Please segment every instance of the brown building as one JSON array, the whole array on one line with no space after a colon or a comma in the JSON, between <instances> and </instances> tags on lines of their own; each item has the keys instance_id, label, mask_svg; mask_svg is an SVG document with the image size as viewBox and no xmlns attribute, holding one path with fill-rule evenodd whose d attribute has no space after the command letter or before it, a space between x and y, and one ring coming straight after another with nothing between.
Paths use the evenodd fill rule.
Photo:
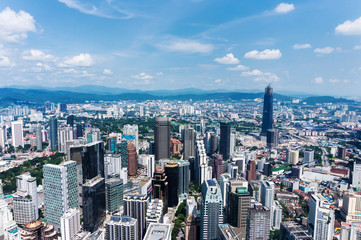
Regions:
<instances>
[{"instance_id":1,"label":"brown building","mask_svg":"<svg viewBox=\"0 0 361 240\"><path fill-rule=\"evenodd\" d=\"M153 179L152 180L152 185L153 191L152 198L155 199L155 198L160 199L163 201L164 211L164 213L167 213L168 207L168 186L167 177L165 173L163 168L160 166L156 166L156 168Z\"/></svg>"},{"instance_id":2,"label":"brown building","mask_svg":"<svg viewBox=\"0 0 361 240\"><path fill-rule=\"evenodd\" d=\"M185 240L196 240L200 239L200 226L197 221L193 214L189 214L186 219L185 234Z\"/></svg>"},{"instance_id":3,"label":"brown building","mask_svg":"<svg viewBox=\"0 0 361 240\"><path fill-rule=\"evenodd\" d=\"M345 159L346 157L346 148L342 147L338 147L337 156L337 158L341 159Z\"/></svg>"},{"instance_id":4,"label":"brown building","mask_svg":"<svg viewBox=\"0 0 361 240\"><path fill-rule=\"evenodd\" d=\"M171 155L180 155L182 147L182 145L180 141L176 139L172 138L171 137L170 149Z\"/></svg>"},{"instance_id":5,"label":"brown building","mask_svg":"<svg viewBox=\"0 0 361 240\"><path fill-rule=\"evenodd\" d=\"M58 240L57 231L54 226L46 223L34 220L25 225L25 227L21 232L21 239L24 240Z\"/></svg>"},{"instance_id":6,"label":"brown building","mask_svg":"<svg viewBox=\"0 0 361 240\"><path fill-rule=\"evenodd\" d=\"M257 179L256 170L256 164L255 160L250 160L247 165L247 174L246 176L249 184L250 184L252 180L256 180Z\"/></svg>"},{"instance_id":7,"label":"brown building","mask_svg":"<svg viewBox=\"0 0 361 240\"><path fill-rule=\"evenodd\" d=\"M128 142L127 148L128 160L128 174L131 176L136 174L138 169L138 160L137 151L135 146L132 142Z\"/></svg>"}]
</instances>

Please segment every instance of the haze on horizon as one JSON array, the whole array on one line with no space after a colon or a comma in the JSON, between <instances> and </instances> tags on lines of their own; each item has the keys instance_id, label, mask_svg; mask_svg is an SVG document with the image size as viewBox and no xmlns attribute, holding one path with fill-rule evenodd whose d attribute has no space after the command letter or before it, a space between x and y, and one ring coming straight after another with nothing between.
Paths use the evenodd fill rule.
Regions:
<instances>
[{"instance_id":1,"label":"haze on horizon","mask_svg":"<svg viewBox=\"0 0 361 240\"><path fill-rule=\"evenodd\" d=\"M0 87L15 85L55 87L71 87L83 85L99 85L111 87L146 90L195 88L204 89L263 89L269 82L276 90L342 96L360 96L361 80L361 2L356 0L332 1L327 0L281 1L226 1L187 0L161 1L125 1L95 0L90 2L78 0L41 0L37 1L17 0L5 0L0 2Z\"/></svg>"}]
</instances>

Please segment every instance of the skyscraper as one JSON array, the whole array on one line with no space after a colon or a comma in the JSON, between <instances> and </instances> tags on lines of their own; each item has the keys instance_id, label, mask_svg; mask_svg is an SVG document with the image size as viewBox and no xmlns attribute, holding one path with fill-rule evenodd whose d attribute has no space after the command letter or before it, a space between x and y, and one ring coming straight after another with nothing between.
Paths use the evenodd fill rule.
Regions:
<instances>
[{"instance_id":1,"label":"skyscraper","mask_svg":"<svg viewBox=\"0 0 361 240\"><path fill-rule=\"evenodd\" d=\"M60 228L61 223L60 219L66 211L70 208L78 208L78 200L77 181L76 162L72 161L68 161L60 165L47 164L43 166L44 186L44 191L45 213L47 220L47 222Z\"/></svg>"},{"instance_id":2,"label":"skyscraper","mask_svg":"<svg viewBox=\"0 0 361 240\"><path fill-rule=\"evenodd\" d=\"M243 187L239 187L238 189L237 187L235 192L230 192L229 197L229 203L228 210L229 208L229 213L227 218L230 225L231 225L236 228L234 229L241 239L246 237L246 233L247 221L248 211L251 205L251 197L249 193L248 192L247 188Z\"/></svg>"},{"instance_id":3,"label":"skyscraper","mask_svg":"<svg viewBox=\"0 0 361 240\"><path fill-rule=\"evenodd\" d=\"M105 181L103 177L98 176L86 181L82 186L82 197L83 219L83 227L85 231L93 232L99 227L106 213L105 189Z\"/></svg>"},{"instance_id":4,"label":"skyscraper","mask_svg":"<svg viewBox=\"0 0 361 240\"><path fill-rule=\"evenodd\" d=\"M228 160L230 156L231 146L231 127L230 123L220 123L220 154L222 154L224 160Z\"/></svg>"},{"instance_id":5,"label":"skyscraper","mask_svg":"<svg viewBox=\"0 0 361 240\"><path fill-rule=\"evenodd\" d=\"M6 125L0 125L0 151L4 151L5 145L7 141L7 130Z\"/></svg>"},{"instance_id":6,"label":"skyscraper","mask_svg":"<svg viewBox=\"0 0 361 240\"><path fill-rule=\"evenodd\" d=\"M67 141L69 141L73 140L73 128L68 126L64 126L66 127L62 127L58 128L58 148L59 152L66 153L67 149Z\"/></svg>"},{"instance_id":7,"label":"skyscraper","mask_svg":"<svg viewBox=\"0 0 361 240\"><path fill-rule=\"evenodd\" d=\"M116 144L116 150L119 155L120 153L121 159L121 164L122 168L125 167L127 168L128 166L128 154L127 150L128 144L126 140L122 140Z\"/></svg>"},{"instance_id":8,"label":"skyscraper","mask_svg":"<svg viewBox=\"0 0 361 240\"><path fill-rule=\"evenodd\" d=\"M36 127L36 140L37 150L40 151L41 151L43 147L42 146L42 140L41 125L39 122Z\"/></svg>"},{"instance_id":9,"label":"skyscraper","mask_svg":"<svg viewBox=\"0 0 361 240\"><path fill-rule=\"evenodd\" d=\"M129 142L131 142L135 145L136 149L137 153L139 149L138 130L138 125L133 124L135 125L126 124L123 128L123 138L127 140Z\"/></svg>"},{"instance_id":10,"label":"skyscraper","mask_svg":"<svg viewBox=\"0 0 361 240\"><path fill-rule=\"evenodd\" d=\"M247 164L247 174L246 176L249 184L250 184L252 180L256 180L256 164L255 160L249 160Z\"/></svg>"},{"instance_id":11,"label":"skyscraper","mask_svg":"<svg viewBox=\"0 0 361 240\"><path fill-rule=\"evenodd\" d=\"M103 142L99 141L100 142L93 142L83 146L82 153L81 151L82 162L80 163L82 168L82 180L84 184L86 180L89 180L99 175L104 178L104 146Z\"/></svg>"},{"instance_id":12,"label":"skyscraper","mask_svg":"<svg viewBox=\"0 0 361 240\"><path fill-rule=\"evenodd\" d=\"M249 240L256 240L269 239L270 229L270 210L268 207L264 206L260 203L255 203L253 208L250 209L249 212L247 219L247 231L246 229L247 234L246 239Z\"/></svg>"},{"instance_id":13,"label":"skyscraper","mask_svg":"<svg viewBox=\"0 0 361 240\"><path fill-rule=\"evenodd\" d=\"M277 129L267 129L267 148L272 149L272 148L276 148L277 147L278 137L278 133Z\"/></svg>"},{"instance_id":14,"label":"skyscraper","mask_svg":"<svg viewBox=\"0 0 361 240\"><path fill-rule=\"evenodd\" d=\"M148 196L144 194L145 195L137 194L128 194L124 199L124 215L137 219L138 226L138 230L137 232L138 236L137 239L143 239L144 233L145 235L146 225L146 215L148 203Z\"/></svg>"},{"instance_id":15,"label":"skyscraper","mask_svg":"<svg viewBox=\"0 0 361 240\"><path fill-rule=\"evenodd\" d=\"M195 131L190 125L186 125L186 126L182 131L183 149L183 158L184 160L188 160L190 156L195 156L195 139L196 135Z\"/></svg>"},{"instance_id":16,"label":"skyscraper","mask_svg":"<svg viewBox=\"0 0 361 240\"><path fill-rule=\"evenodd\" d=\"M180 160L178 160L179 172L179 176L178 195L180 196L183 194L188 194L189 190L189 167L190 165L188 161Z\"/></svg>"},{"instance_id":17,"label":"skyscraper","mask_svg":"<svg viewBox=\"0 0 361 240\"><path fill-rule=\"evenodd\" d=\"M170 119L167 117L156 117L154 120L155 125L154 130L154 134L155 154L155 160L170 158Z\"/></svg>"},{"instance_id":18,"label":"skyscraper","mask_svg":"<svg viewBox=\"0 0 361 240\"><path fill-rule=\"evenodd\" d=\"M178 200L179 196L178 192L179 182L179 167L177 161L171 161L165 164L165 173L167 177L168 185L168 207L174 207L178 205Z\"/></svg>"},{"instance_id":19,"label":"skyscraper","mask_svg":"<svg viewBox=\"0 0 361 240\"><path fill-rule=\"evenodd\" d=\"M74 115L69 115L66 119L67 121L67 125L70 125L72 128L74 124Z\"/></svg>"},{"instance_id":20,"label":"skyscraper","mask_svg":"<svg viewBox=\"0 0 361 240\"><path fill-rule=\"evenodd\" d=\"M354 160L354 166L352 176L352 183L353 187L355 187L360 190L361 190L361 159L358 158Z\"/></svg>"},{"instance_id":21,"label":"skyscraper","mask_svg":"<svg viewBox=\"0 0 361 240\"><path fill-rule=\"evenodd\" d=\"M167 211L168 205L168 184L167 177L162 167L160 166L156 166L156 168L153 179L152 180L152 184L153 192L152 196L153 200L155 198L162 200L164 205L164 213L168 212Z\"/></svg>"},{"instance_id":22,"label":"skyscraper","mask_svg":"<svg viewBox=\"0 0 361 240\"><path fill-rule=\"evenodd\" d=\"M51 146L51 150L57 150L58 148L58 126L57 119L55 118L51 118L50 121L50 136Z\"/></svg>"},{"instance_id":23,"label":"skyscraper","mask_svg":"<svg viewBox=\"0 0 361 240\"><path fill-rule=\"evenodd\" d=\"M272 226L273 219L273 215L274 197L275 193L273 192L275 191L274 187L274 183L272 182L265 181L261 181L261 203L265 206L269 208L270 212L270 226Z\"/></svg>"},{"instance_id":24,"label":"skyscraper","mask_svg":"<svg viewBox=\"0 0 361 240\"><path fill-rule=\"evenodd\" d=\"M106 181L105 185L106 191L106 208L109 213L111 213L119 209L122 204L123 206L123 180L118 178L111 178Z\"/></svg>"},{"instance_id":25,"label":"skyscraper","mask_svg":"<svg viewBox=\"0 0 361 240\"><path fill-rule=\"evenodd\" d=\"M266 136L267 134L267 130L273 128L273 89L270 85L266 87L264 97L263 113L262 124L262 128L261 135Z\"/></svg>"},{"instance_id":26,"label":"skyscraper","mask_svg":"<svg viewBox=\"0 0 361 240\"><path fill-rule=\"evenodd\" d=\"M12 140L12 145L15 147L22 146L22 147L24 146L23 127L23 122L21 121L14 121L16 122L11 122Z\"/></svg>"},{"instance_id":27,"label":"skyscraper","mask_svg":"<svg viewBox=\"0 0 361 240\"><path fill-rule=\"evenodd\" d=\"M127 150L128 156L128 174L131 176L136 174L138 169L138 157L135 145L131 142L128 142Z\"/></svg>"},{"instance_id":28,"label":"skyscraper","mask_svg":"<svg viewBox=\"0 0 361 240\"><path fill-rule=\"evenodd\" d=\"M137 233L138 229L137 219L128 216L112 215L109 220L108 219L105 223L106 234L105 239L108 240L138 240L143 238L139 238Z\"/></svg>"},{"instance_id":29,"label":"skyscraper","mask_svg":"<svg viewBox=\"0 0 361 240\"><path fill-rule=\"evenodd\" d=\"M223 159L222 155L217 154L213 154L212 159L212 171L213 169L212 177L216 179L218 180L216 181L220 181L220 177L223 172Z\"/></svg>"},{"instance_id":30,"label":"skyscraper","mask_svg":"<svg viewBox=\"0 0 361 240\"><path fill-rule=\"evenodd\" d=\"M213 239L218 239L218 225L223 223L223 204L222 197L219 185L215 179L211 180L205 180L202 187L201 200L201 216L200 231L201 231L200 235L200 239L204 240Z\"/></svg>"},{"instance_id":31,"label":"skyscraper","mask_svg":"<svg viewBox=\"0 0 361 240\"><path fill-rule=\"evenodd\" d=\"M77 208L72 208L67 210L61 218L61 225L60 229L61 229L62 240L70 240L74 239L74 236L81 230L80 217L80 212Z\"/></svg>"}]
</instances>

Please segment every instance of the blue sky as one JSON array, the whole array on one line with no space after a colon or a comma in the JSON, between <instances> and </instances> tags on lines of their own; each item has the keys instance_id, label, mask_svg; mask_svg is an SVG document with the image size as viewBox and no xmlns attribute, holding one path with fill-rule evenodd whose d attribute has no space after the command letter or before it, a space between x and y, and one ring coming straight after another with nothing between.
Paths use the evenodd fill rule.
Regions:
<instances>
[{"instance_id":1,"label":"blue sky","mask_svg":"<svg viewBox=\"0 0 361 240\"><path fill-rule=\"evenodd\" d=\"M164 1L129 0L125 1L109 0L1 0L0 8L0 86L17 85L38 85L50 87L62 86L76 86L88 84L147 90L158 89L177 89L191 87L205 89L262 89L270 82L276 90L287 90L300 92L346 96L361 96L361 0L305 0L293 1L253 0L172 0Z\"/></svg>"}]
</instances>

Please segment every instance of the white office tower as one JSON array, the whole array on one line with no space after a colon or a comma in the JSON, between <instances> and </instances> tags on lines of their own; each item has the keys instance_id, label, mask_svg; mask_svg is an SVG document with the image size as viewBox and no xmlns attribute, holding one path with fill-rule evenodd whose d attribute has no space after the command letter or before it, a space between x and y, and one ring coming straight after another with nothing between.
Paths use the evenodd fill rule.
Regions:
<instances>
[{"instance_id":1,"label":"white office tower","mask_svg":"<svg viewBox=\"0 0 361 240\"><path fill-rule=\"evenodd\" d=\"M67 143L68 141L72 141L74 139L73 136L73 128L69 126L65 127L59 127L58 132L58 148L59 152L66 153L67 149Z\"/></svg>"},{"instance_id":2,"label":"white office tower","mask_svg":"<svg viewBox=\"0 0 361 240\"><path fill-rule=\"evenodd\" d=\"M343 202L341 212L341 217L345 222L350 223L360 223L361 221L361 195L349 193L350 194L344 194L343 198Z\"/></svg>"},{"instance_id":3,"label":"white office tower","mask_svg":"<svg viewBox=\"0 0 361 240\"><path fill-rule=\"evenodd\" d=\"M59 228L61 225L60 219L67 210L71 208L78 208L78 195L77 180L76 161L68 161L60 165L47 164L43 166L43 171L44 181L43 179L44 188L45 215L48 223L53 225Z\"/></svg>"},{"instance_id":4,"label":"white office tower","mask_svg":"<svg viewBox=\"0 0 361 240\"><path fill-rule=\"evenodd\" d=\"M40 123L39 122L36 126L36 144L38 152L39 150L41 151L43 147L42 144L42 132L41 134L42 127Z\"/></svg>"},{"instance_id":5,"label":"white office tower","mask_svg":"<svg viewBox=\"0 0 361 240\"><path fill-rule=\"evenodd\" d=\"M186 203L186 217L190 215L197 215L197 203L194 196L187 196Z\"/></svg>"},{"instance_id":6,"label":"white office tower","mask_svg":"<svg viewBox=\"0 0 361 240\"><path fill-rule=\"evenodd\" d=\"M306 150L304 153L304 161L308 163L311 162L315 161L314 160L314 151L312 150Z\"/></svg>"},{"instance_id":7,"label":"white office tower","mask_svg":"<svg viewBox=\"0 0 361 240\"><path fill-rule=\"evenodd\" d=\"M238 166L237 166L232 163L228 163L227 166L227 173L230 174L231 178L236 178L238 173Z\"/></svg>"},{"instance_id":8,"label":"white office tower","mask_svg":"<svg viewBox=\"0 0 361 240\"><path fill-rule=\"evenodd\" d=\"M122 170L121 155L119 154L115 154L111 153L109 154L105 154L104 157L105 172L106 178L110 177L111 176L120 176Z\"/></svg>"},{"instance_id":9,"label":"white office tower","mask_svg":"<svg viewBox=\"0 0 361 240\"><path fill-rule=\"evenodd\" d=\"M26 224L32 220L36 220L39 218L38 207L38 200L37 189L36 178L31 176L27 174L24 174L16 177L17 188L17 192L13 195L14 213L14 217L17 224Z\"/></svg>"},{"instance_id":10,"label":"white office tower","mask_svg":"<svg viewBox=\"0 0 361 240\"><path fill-rule=\"evenodd\" d=\"M123 198L124 204L124 215L137 219L138 230L137 232L138 236L137 237L138 239L142 239L146 229L146 215L148 203L148 197L147 195L137 194L130 194Z\"/></svg>"},{"instance_id":11,"label":"white office tower","mask_svg":"<svg viewBox=\"0 0 361 240\"><path fill-rule=\"evenodd\" d=\"M361 225L360 223L352 224L341 222L341 227L340 240L355 240L361 239Z\"/></svg>"},{"instance_id":12,"label":"white office tower","mask_svg":"<svg viewBox=\"0 0 361 240\"><path fill-rule=\"evenodd\" d=\"M218 239L218 225L223 223L223 203L219 185L215 179L205 181L202 187L201 200L201 212L200 235L200 239L204 240L213 239Z\"/></svg>"},{"instance_id":13,"label":"white office tower","mask_svg":"<svg viewBox=\"0 0 361 240\"><path fill-rule=\"evenodd\" d=\"M230 139L230 154L233 154L235 150L236 144L236 130L235 128L231 128Z\"/></svg>"},{"instance_id":14,"label":"white office tower","mask_svg":"<svg viewBox=\"0 0 361 240\"><path fill-rule=\"evenodd\" d=\"M282 206L278 203L280 202L276 201L274 202L273 211L273 215L272 228L275 229L280 229L280 227L282 220Z\"/></svg>"},{"instance_id":15,"label":"white office tower","mask_svg":"<svg viewBox=\"0 0 361 240\"><path fill-rule=\"evenodd\" d=\"M225 173L220 176L220 187L222 196L223 206L223 207L227 207L228 202L229 184L229 183L231 179L231 175L229 173Z\"/></svg>"},{"instance_id":16,"label":"white office tower","mask_svg":"<svg viewBox=\"0 0 361 240\"><path fill-rule=\"evenodd\" d=\"M171 236L172 228L171 224L165 224L155 223L151 223L148 227L145 235L143 239L144 240L157 240L155 239L162 240L171 240Z\"/></svg>"},{"instance_id":17,"label":"white office tower","mask_svg":"<svg viewBox=\"0 0 361 240\"><path fill-rule=\"evenodd\" d=\"M109 220L105 221L105 232L106 230L105 239L108 240L134 240L143 239L138 237L137 231L138 227L137 221L138 220L128 216L112 215Z\"/></svg>"},{"instance_id":18,"label":"white office tower","mask_svg":"<svg viewBox=\"0 0 361 240\"><path fill-rule=\"evenodd\" d=\"M296 165L298 163L299 159L299 151L297 150L289 150L288 155L289 153L288 157L289 155L289 163L293 164L291 165Z\"/></svg>"},{"instance_id":19,"label":"white office tower","mask_svg":"<svg viewBox=\"0 0 361 240\"><path fill-rule=\"evenodd\" d=\"M79 210L75 208L71 208L66 211L61 218L61 224L60 228L61 232L62 240L73 240L75 235L79 232L81 231L80 216L80 212Z\"/></svg>"},{"instance_id":20,"label":"white office tower","mask_svg":"<svg viewBox=\"0 0 361 240\"><path fill-rule=\"evenodd\" d=\"M128 174L128 170L127 167L123 167L125 168L121 168L120 174L119 178L123 180L123 185L127 183Z\"/></svg>"},{"instance_id":21,"label":"white office tower","mask_svg":"<svg viewBox=\"0 0 361 240\"><path fill-rule=\"evenodd\" d=\"M360 159L356 159L354 162L354 170L353 168L352 186L358 189L359 190L361 190L361 161Z\"/></svg>"},{"instance_id":22,"label":"white office tower","mask_svg":"<svg viewBox=\"0 0 361 240\"><path fill-rule=\"evenodd\" d=\"M270 225L272 228L273 218L273 214L274 198L275 194L274 191L275 191L274 187L274 183L270 181L261 181L261 202L262 204L270 209Z\"/></svg>"},{"instance_id":23,"label":"white office tower","mask_svg":"<svg viewBox=\"0 0 361 240\"><path fill-rule=\"evenodd\" d=\"M308 227L309 233L313 236L314 240L332 240L334 231L334 224L335 218L333 210L329 208L330 204L321 194L311 194L309 202L309 210Z\"/></svg>"},{"instance_id":24,"label":"white office tower","mask_svg":"<svg viewBox=\"0 0 361 240\"><path fill-rule=\"evenodd\" d=\"M153 155L148 155L147 162L147 176L151 178L155 177L154 176L155 168L155 156Z\"/></svg>"},{"instance_id":25,"label":"white office tower","mask_svg":"<svg viewBox=\"0 0 361 240\"><path fill-rule=\"evenodd\" d=\"M242 152L238 152L233 154L231 157L231 159L234 164L238 166L238 170L242 172L245 172L246 170L245 166L246 167L245 163L246 165L246 160L245 153L243 150Z\"/></svg>"},{"instance_id":26,"label":"white office tower","mask_svg":"<svg viewBox=\"0 0 361 240\"><path fill-rule=\"evenodd\" d=\"M123 128L123 138L127 140L128 141L132 142L135 146L138 153L139 148L138 131L138 125L134 125L126 124Z\"/></svg>"},{"instance_id":27,"label":"white office tower","mask_svg":"<svg viewBox=\"0 0 361 240\"><path fill-rule=\"evenodd\" d=\"M13 216L6 202L3 198L1 180L0 181L0 193L1 191L0 200L0 239L11 240L20 240L20 232L13 218Z\"/></svg>"},{"instance_id":28,"label":"white office tower","mask_svg":"<svg viewBox=\"0 0 361 240\"><path fill-rule=\"evenodd\" d=\"M12 140L12 144L15 148L19 146L24 146L23 129L23 122L21 121L13 121L15 122L11 122Z\"/></svg>"},{"instance_id":29,"label":"white office tower","mask_svg":"<svg viewBox=\"0 0 361 240\"><path fill-rule=\"evenodd\" d=\"M206 152L204 145L204 143L200 136L197 136L196 145L196 155L195 162L196 176L197 184L200 185L206 180L208 180L212 178L212 167L208 166L208 160Z\"/></svg>"},{"instance_id":30,"label":"white office tower","mask_svg":"<svg viewBox=\"0 0 361 240\"><path fill-rule=\"evenodd\" d=\"M151 223L163 223L163 201L160 199L152 199L148 206L146 216L146 224L147 228Z\"/></svg>"},{"instance_id":31,"label":"white office tower","mask_svg":"<svg viewBox=\"0 0 361 240\"><path fill-rule=\"evenodd\" d=\"M2 150L3 152L7 141L7 129L5 125L0 125L0 147Z\"/></svg>"}]
</instances>

